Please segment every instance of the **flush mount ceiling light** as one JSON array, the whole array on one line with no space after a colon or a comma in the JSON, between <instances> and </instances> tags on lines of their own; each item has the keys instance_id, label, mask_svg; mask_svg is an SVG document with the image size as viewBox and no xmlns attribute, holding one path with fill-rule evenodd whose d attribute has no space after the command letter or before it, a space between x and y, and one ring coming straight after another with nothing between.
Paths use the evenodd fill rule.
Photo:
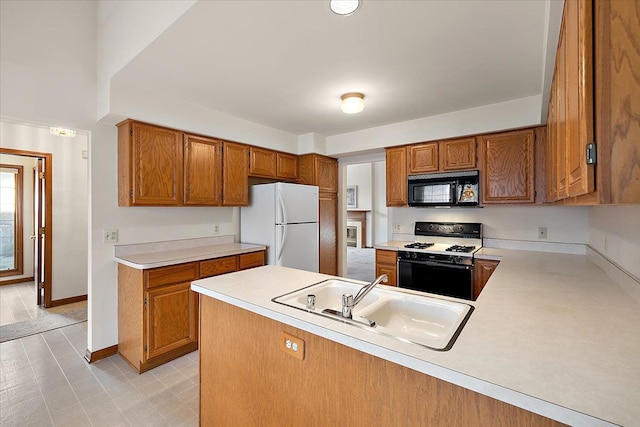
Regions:
<instances>
[{"instance_id":1,"label":"flush mount ceiling light","mask_svg":"<svg viewBox=\"0 0 640 427\"><path fill-rule=\"evenodd\" d=\"M364 106L364 94L355 92L347 93L341 96L342 103L341 107L343 112L349 114L359 113L363 110Z\"/></svg>"},{"instance_id":2,"label":"flush mount ceiling light","mask_svg":"<svg viewBox=\"0 0 640 427\"><path fill-rule=\"evenodd\" d=\"M50 127L50 133L53 135L57 136L70 137L74 137L76 136L76 132L75 130L67 129L59 127Z\"/></svg>"},{"instance_id":3,"label":"flush mount ceiling light","mask_svg":"<svg viewBox=\"0 0 640 427\"><path fill-rule=\"evenodd\" d=\"M358 8L360 4L360 0L330 0L330 7L332 11L336 14L344 16L349 15L355 12Z\"/></svg>"}]
</instances>

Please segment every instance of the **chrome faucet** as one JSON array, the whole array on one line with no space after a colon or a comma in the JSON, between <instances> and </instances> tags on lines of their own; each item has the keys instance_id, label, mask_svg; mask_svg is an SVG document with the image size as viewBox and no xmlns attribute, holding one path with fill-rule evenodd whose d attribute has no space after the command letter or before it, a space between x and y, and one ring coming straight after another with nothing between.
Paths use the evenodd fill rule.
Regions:
<instances>
[{"instance_id":1,"label":"chrome faucet","mask_svg":"<svg viewBox=\"0 0 640 427\"><path fill-rule=\"evenodd\" d=\"M354 298L351 294L342 294L342 316L346 318L352 318L352 311L355 306L364 299L367 294L377 285L381 282L387 283L389 277L385 274L383 274L378 277L372 282L368 284L361 288Z\"/></svg>"}]
</instances>

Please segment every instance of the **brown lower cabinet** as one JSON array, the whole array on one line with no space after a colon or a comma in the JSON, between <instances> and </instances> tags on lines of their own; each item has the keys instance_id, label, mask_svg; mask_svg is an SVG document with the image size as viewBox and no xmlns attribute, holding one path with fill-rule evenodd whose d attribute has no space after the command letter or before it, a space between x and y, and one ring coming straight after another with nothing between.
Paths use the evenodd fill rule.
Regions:
<instances>
[{"instance_id":1,"label":"brown lower cabinet","mask_svg":"<svg viewBox=\"0 0 640 427\"><path fill-rule=\"evenodd\" d=\"M391 286L398 286L397 281L397 251L391 250L386 250L376 249L375 259L376 271L376 277L386 273L388 277L388 282L384 284Z\"/></svg>"},{"instance_id":2,"label":"brown lower cabinet","mask_svg":"<svg viewBox=\"0 0 640 427\"><path fill-rule=\"evenodd\" d=\"M200 310L200 426L219 425L241 426L252 425L275 426L283 425L412 426L557 426L562 424L531 412L340 344L203 295ZM294 357L284 346L283 332L304 343L302 359Z\"/></svg>"},{"instance_id":3,"label":"brown lower cabinet","mask_svg":"<svg viewBox=\"0 0 640 427\"><path fill-rule=\"evenodd\" d=\"M199 313L198 294L190 290L191 281L199 279L264 265L264 250L249 253L150 269L137 269L122 264L118 264L118 352L126 361L140 373L146 371L197 349L198 345L198 317Z\"/></svg>"},{"instance_id":4,"label":"brown lower cabinet","mask_svg":"<svg viewBox=\"0 0 640 427\"><path fill-rule=\"evenodd\" d=\"M483 289L490 277L498 266L499 262L500 261L477 259L476 257L474 264L474 291L473 300L476 300L479 295Z\"/></svg>"}]
</instances>

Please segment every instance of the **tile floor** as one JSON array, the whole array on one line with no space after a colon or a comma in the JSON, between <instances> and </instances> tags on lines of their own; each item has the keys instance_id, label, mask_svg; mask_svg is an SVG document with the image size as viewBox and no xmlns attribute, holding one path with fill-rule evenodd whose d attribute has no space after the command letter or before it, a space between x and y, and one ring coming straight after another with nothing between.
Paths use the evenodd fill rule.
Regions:
<instances>
[{"instance_id":1,"label":"tile floor","mask_svg":"<svg viewBox=\"0 0 640 427\"><path fill-rule=\"evenodd\" d=\"M28 282L16 284L0 286L0 325L4 325L18 322L32 320L38 317L41 310L36 304L36 294L34 282Z\"/></svg>"},{"instance_id":2,"label":"tile floor","mask_svg":"<svg viewBox=\"0 0 640 427\"><path fill-rule=\"evenodd\" d=\"M0 344L0 426L198 426L199 384L198 351L194 352L140 375L117 355L89 364L83 359L87 341L87 323L83 322L62 328Z\"/></svg>"}]
</instances>

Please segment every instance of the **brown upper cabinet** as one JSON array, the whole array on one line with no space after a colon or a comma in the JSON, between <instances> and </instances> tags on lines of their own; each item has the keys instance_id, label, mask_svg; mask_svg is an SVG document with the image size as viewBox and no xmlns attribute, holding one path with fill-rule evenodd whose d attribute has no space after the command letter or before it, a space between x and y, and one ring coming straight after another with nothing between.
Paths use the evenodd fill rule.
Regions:
<instances>
[{"instance_id":1,"label":"brown upper cabinet","mask_svg":"<svg viewBox=\"0 0 640 427\"><path fill-rule=\"evenodd\" d=\"M637 124L640 113L640 84L636 73L640 66L640 23L637 18L637 2L622 0L595 1L577 0L565 3L555 68L550 95L547 122L548 149L546 155L547 201L565 204L640 204L640 128ZM587 146L595 142L595 164L587 161Z\"/></svg>"},{"instance_id":2,"label":"brown upper cabinet","mask_svg":"<svg viewBox=\"0 0 640 427\"><path fill-rule=\"evenodd\" d=\"M406 206L408 202L407 183L407 147L404 146L400 147L385 148L386 154L386 205L390 207L399 206Z\"/></svg>"},{"instance_id":3,"label":"brown upper cabinet","mask_svg":"<svg viewBox=\"0 0 640 427\"><path fill-rule=\"evenodd\" d=\"M118 124L118 206L176 206L182 204L183 166L183 144L181 132L130 120L126 120Z\"/></svg>"},{"instance_id":4,"label":"brown upper cabinet","mask_svg":"<svg viewBox=\"0 0 640 427\"><path fill-rule=\"evenodd\" d=\"M316 154L307 154L299 157L299 183L310 185L317 185L320 192L338 193L338 164L337 159Z\"/></svg>"},{"instance_id":5,"label":"brown upper cabinet","mask_svg":"<svg viewBox=\"0 0 640 427\"><path fill-rule=\"evenodd\" d=\"M547 120L547 166L546 170L547 198L549 202L587 194L595 191L595 166L587 163L587 145L594 142L594 133L592 39L592 2L584 0L565 2L550 96Z\"/></svg>"},{"instance_id":6,"label":"brown upper cabinet","mask_svg":"<svg viewBox=\"0 0 640 427\"><path fill-rule=\"evenodd\" d=\"M249 202L248 186L249 166L249 146L242 144L224 141L223 146L223 206L248 206Z\"/></svg>"},{"instance_id":7,"label":"brown upper cabinet","mask_svg":"<svg viewBox=\"0 0 640 427\"><path fill-rule=\"evenodd\" d=\"M222 201L222 141L212 139L188 134L184 134L184 205L215 206L221 205Z\"/></svg>"},{"instance_id":8,"label":"brown upper cabinet","mask_svg":"<svg viewBox=\"0 0 640 427\"><path fill-rule=\"evenodd\" d=\"M257 147L250 147L250 158L249 175L257 177L291 180L296 180L298 177L298 159L297 155L290 154Z\"/></svg>"},{"instance_id":9,"label":"brown upper cabinet","mask_svg":"<svg viewBox=\"0 0 640 427\"><path fill-rule=\"evenodd\" d=\"M476 137L470 137L468 138L456 139L443 141L439 142L440 164L439 170L444 171L448 171L470 169L476 169Z\"/></svg>"},{"instance_id":10,"label":"brown upper cabinet","mask_svg":"<svg viewBox=\"0 0 640 427\"><path fill-rule=\"evenodd\" d=\"M443 171L449 171L471 169L476 168L476 141L475 137L467 137L469 138L456 139L434 142L422 143L408 146L408 174L419 174Z\"/></svg>"},{"instance_id":11,"label":"brown upper cabinet","mask_svg":"<svg viewBox=\"0 0 640 427\"><path fill-rule=\"evenodd\" d=\"M533 129L524 129L515 131L479 136L480 158L480 173L482 185L482 204L501 203L533 203L535 198L534 177L534 149L535 133Z\"/></svg>"}]
</instances>

